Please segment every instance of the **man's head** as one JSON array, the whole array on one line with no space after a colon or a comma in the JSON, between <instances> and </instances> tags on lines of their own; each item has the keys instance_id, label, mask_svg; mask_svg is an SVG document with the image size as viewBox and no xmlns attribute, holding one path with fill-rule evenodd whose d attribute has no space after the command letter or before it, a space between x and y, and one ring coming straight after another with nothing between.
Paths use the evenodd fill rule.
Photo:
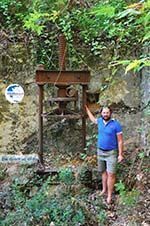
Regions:
<instances>
[{"instance_id":1,"label":"man's head","mask_svg":"<svg viewBox=\"0 0 150 226\"><path fill-rule=\"evenodd\" d=\"M100 112L102 117L105 121L109 121L111 118L112 112L111 108L106 106L107 107L103 107Z\"/></svg>"}]
</instances>

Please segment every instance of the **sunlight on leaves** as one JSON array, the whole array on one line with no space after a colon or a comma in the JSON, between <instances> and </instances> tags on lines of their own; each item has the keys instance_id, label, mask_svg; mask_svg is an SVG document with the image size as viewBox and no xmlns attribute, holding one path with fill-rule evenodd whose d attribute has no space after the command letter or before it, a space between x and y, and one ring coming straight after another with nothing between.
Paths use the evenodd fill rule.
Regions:
<instances>
[{"instance_id":1,"label":"sunlight on leaves","mask_svg":"<svg viewBox=\"0 0 150 226\"><path fill-rule=\"evenodd\" d=\"M103 15L109 17L113 17L115 13L115 8L109 5L102 5L104 6L101 5L99 6L98 6L92 9L90 13L90 14L94 14L96 16L102 16Z\"/></svg>"}]
</instances>

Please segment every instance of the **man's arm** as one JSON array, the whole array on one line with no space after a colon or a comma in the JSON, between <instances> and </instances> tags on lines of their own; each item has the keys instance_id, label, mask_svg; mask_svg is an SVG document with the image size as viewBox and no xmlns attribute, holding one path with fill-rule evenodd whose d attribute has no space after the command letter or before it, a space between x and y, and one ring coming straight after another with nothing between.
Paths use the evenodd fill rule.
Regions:
<instances>
[{"instance_id":1,"label":"man's arm","mask_svg":"<svg viewBox=\"0 0 150 226\"><path fill-rule=\"evenodd\" d=\"M97 121L93 114L92 114L86 105L85 104L85 108L90 120L94 123L97 124Z\"/></svg>"},{"instance_id":2,"label":"man's arm","mask_svg":"<svg viewBox=\"0 0 150 226\"><path fill-rule=\"evenodd\" d=\"M118 162L121 162L122 161L124 157L123 156L123 137L122 133L118 133L117 135L118 145L118 149L119 153L118 158Z\"/></svg>"}]
</instances>

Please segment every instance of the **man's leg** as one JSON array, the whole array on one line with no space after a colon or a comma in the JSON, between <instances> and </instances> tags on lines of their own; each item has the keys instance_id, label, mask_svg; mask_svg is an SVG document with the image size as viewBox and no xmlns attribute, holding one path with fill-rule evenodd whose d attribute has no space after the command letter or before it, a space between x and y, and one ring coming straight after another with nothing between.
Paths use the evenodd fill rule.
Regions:
<instances>
[{"instance_id":1,"label":"man's leg","mask_svg":"<svg viewBox=\"0 0 150 226\"><path fill-rule=\"evenodd\" d=\"M102 173L102 190L101 195L102 195L107 192L107 178L108 180L107 172L105 171L103 172Z\"/></svg>"},{"instance_id":2,"label":"man's leg","mask_svg":"<svg viewBox=\"0 0 150 226\"><path fill-rule=\"evenodd\" d=\"M102 156L98 155L98 171L101 173L102 177L102 190L100 194L101 195L102 195L107 192L107 178L106 165L106 161L104 161Z\"/></svg>"},{"instance_id":3,"label":"man's leg","mask_svg":"<svg viewBox=\"0 0 150 226\"><path fill-rule=\"evenodd\" d=\"M110 204L112 199L112 194L114 190L114 186L116 181L116 173L117 157L117 152L115 151L111 151L109 157L107 159L107 188L108 194L107 199L107 203Z\"/></svg>"},{"instance_id":4,"label":"man's leg","mask_svg":"<svg viewBox=\"0 0 150 226\"><path fill-rule=\"evenodd\" d=\"M109 205L111 203L112 195L113 192L116 179L116 175L113 173L109 173L108 171L107 176L107 187L108 191L107 202Z\"/></svg>"}]
</instances>

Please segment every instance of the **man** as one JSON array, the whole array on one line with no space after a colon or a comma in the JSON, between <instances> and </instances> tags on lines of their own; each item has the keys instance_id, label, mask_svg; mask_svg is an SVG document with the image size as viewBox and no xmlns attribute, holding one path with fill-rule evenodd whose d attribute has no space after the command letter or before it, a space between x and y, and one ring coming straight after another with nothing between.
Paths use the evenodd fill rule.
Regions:
<instances>
[{"instance_id":1,"label":"man","mask_svg":"<svg viewBox=\"0 0 150 226\"><path fill-rule=\"evenodd\" d=\"M120 163L123 159L123 142L122 129L120 123L116 120L111 118L112 112L112 110L108 107L103 107L101 111L101 117L99 118L95 118L93 114L90 111L87 106L85 106L87 113L89 117L92 122L98 125L98 143L97 141L98 148L97 152L98 158L98 169L102 174L102 190L101 195L107 193L107 203L110 204L112 200L112 194L113 192L116 179L116 167L118 161Z\"/></svg>"}]
</instances>

